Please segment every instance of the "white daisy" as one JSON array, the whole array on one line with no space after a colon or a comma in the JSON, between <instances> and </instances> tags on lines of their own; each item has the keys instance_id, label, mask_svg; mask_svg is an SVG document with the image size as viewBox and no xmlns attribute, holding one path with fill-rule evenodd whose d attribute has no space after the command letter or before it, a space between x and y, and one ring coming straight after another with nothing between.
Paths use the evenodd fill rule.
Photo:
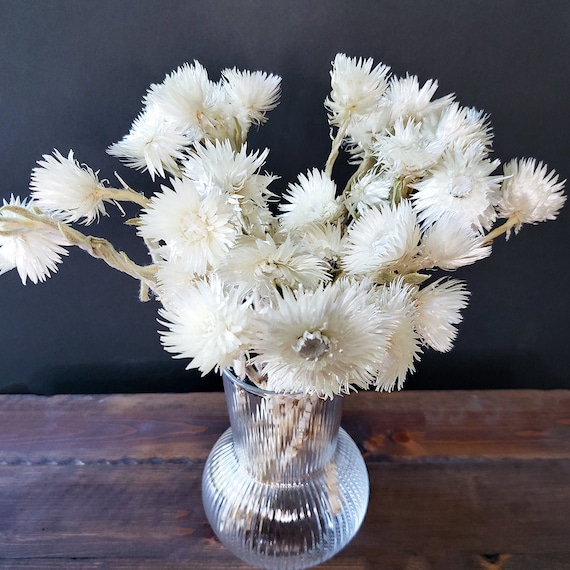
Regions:
<instances>
[{"instance_id":1,"label":"white daisy","mask_svg":"<svg viewBox=\"0 0 570 570\"><path fill-rule=\"evenodd\" d=\"M415 302L417 309L415 323L416 329L420 335L423 343L440 352L449 352L457 335L456 325L460 323L462 319L460 312L467 306L469 294L463 282L451 279L440 279L421 289L415 296Z\"/></svg>"},{"instance_id":2,"label":"white daisy","mask_svg":"<svg viewBox=\"0 0 570 570\"><path fill-rule=\"evenodd\" d=\"M295 288L300 286L312 289L329 280L328 265L320 258L313 254L308 252L306 246L294 243L289 237L282 244L276 244L272 237L268 235L263 239L245 236L239 238L219 270L220 276L226 281L237 285L244 292L255 292L257 296L273 298L280 287Z\"/></svg>"},{"instance_id":3,"label":"white daisy","mask_svg":"<svg viewBox=\"0 0 570 570\"><path fill-rule=\"evenodd\" d=\"M211 192L203 196L194 182L186 178L182 179L171 179L172 188L162 186L162 192L154 195L148 207L142 211L140 218L139 234L146 239L160 244L157 250L163 259L178 263L183 270L203 276L208 270L217 266L235 240L236 229L233 224L233 211L223 194Z\"/></svg>"},{"instance_id":4,"label":"white daisy","mask_svg":"<svg viewBox=\"0 0 570 570\"><path fill-rule=\"evenodd\" d=\"M367 211L358 219L348 231L346 248L342 263L344 269L350 273L372 276L384 269L404 267L417 252L420 233L416 218L409 201L403 200L396 206L385 205L378 209L374 208Z\"/></svg>"},{"instance_id":5,"label":"white daisy","mask_svg":"<svg viewBox=\"0 0 570 570\"><path fill-rule=\"evenodd\" d=\"M237 68L222 70L223 85L227 99L230 104L232 113L239 121L243 131L247 132L251 124L257 125L266 122L266 114L277 106L280 95L281 77L259 71L254 72L237 70Z\"/></svg>"},{"instance_id":6,"label":"white daisy","mask_svg":"<svg viewBox=\"0 0 570 570\"><path fill-rule=\"evenodd\" d=\"M44 160L38 161L38 166L32 170L30 187L35 204L42 209L60 212L63 221L72 222L81 220L88 224L99 218L100 214L106 215L104 200L109 199L107 190L102 182L98 178L98 173L86 166L82 166L74 158L72 149L66 158L55 149L52 155L43 155Z\"/></svg>"},{"instance_id":7,"label":"white daisy","mask_svg":"<svg viewBox=\"0 0 570 570\"><path fill-rule=\"evenodd\" d=\"M293 231L298 230L307 224L332 222L340 215L342 208L340 201L336 197L336 185L327 174L315 168L306 175L300 174L298 178L298 183L289 185L287 193L283 197L288 203L280 204L282 226L287 231Z\"/></svg>"},{"instance_id":8,"label":"white daisy","mask_svg":"<svg viewBox=\"0 0 570 570\"><path fill-rule=\"evenodd\" d=\"M391 331L388 341L388 345L377 377L374 382L374 386L378 390L392 391L395 387L402 389L407 374L415 371L414 362L419 359L421 352L420 339L415 327L417 316L417 310L412 297L410 286L406 285L400 279L380 288L376 303Z\"/></svg>"},{"instance_id":9,"label":"white daisy","mask_svg":"<svg viewBox=\"0 0 570 570\"><path fill-rule=\"evenodd\" d=\"M499 184L503 177L490 175L499 165L499 160L491 161L486 158L486 151L480 144L474 144L465 149L456 146L444 153L442 159L425 178L414 185L416 191L412 196L419 220L429 226L446 213L456 213L479 231L490 228L496 218L495 206L499 196Z\"/></svg>"},{"instance_id":10,"label":"white daisy","mask_svg":"<svg viewBox=\"0 0 570 570\"><path fill-rule=\"evenodd\" d=\"M262 371L268 378L267 388L277 391L314 393L326 397L349 392L351 388L368 386L376 375L386 343L387 334L367 286L351 280L340 280L331 285L311 291L301 289L294 293L285 288L275 307L257 315L259 336L254 345L255 352L259 355L253 359L260 364Z\"/></svg>"},{"instance_id":11,"label":"white daisy","mask_svg":"<svg viewBox=\"0 0 570 570\"><path fill-rule=\"evenodd\" d=\"M187 368L198 368L204 375L212 370L218 371L231 366L234 360L239 360L249 350L250 334L252 330L251 317L252 311L249 304L244 302L236 290L226 288L218 278L211 277L209 282L204 280L197 281L195 286L181 291L175 305L159 310L162 324L168 327L167 331L160 331L162 344L168 352L173 353L175 358L192 358Z\"/></svg>"},{"instance_id":12,"label":"white daisy","mask_svg":"<svg viewBox=\"0 0 570 570\"><path fill-rule=\"evenodd\" d=\"M150 107L156 106L166 119L173 122L184 131L189 129L193 132L200 132L200 138L214 135L220 128L220 124L225 118L225 104L224 95L219 84L210 81L206 69L196 60L193 65L186 63L170 74L159 84L154 84L150 87L144 100L145 104Z\"/></svg>"},{"instance_id":13,"label":"white daisy","mask_svg":"<svg viewBox=\"0 0 570 570\"><path fill-rule=\"evenodd\" d=\"M303 230L294 236L295 240L310 252L319 258L328 261L336 266L340 260L344 247L344 225L340 222L323 224L317 223L305 226Z\"/></svg>"},{"instance_id":14,"label":"white daisy","mask_svg":"<svg viewBox=\"0 0 570 570\"><path fill-rule=\"evenodd\" d=\"M447 270L453 270L463 266L471 264L490 255L491 251L491 245L484 245L484 237L460 216L448 212L443 215L427 229L422 238L421 247L421 260L423 268L437 267Z\"/></svg>"},{"instance_id":15,"label":"white daisy","mask_svg":"<svg viewBox=\"0 0 570 570\"><path fill-rule=\"evenodd\" d=\"M512 219L516 234L524 223L536 224L543 221L555 219L566 200L564 193L564 181L558 181L558 176L554 171L548 172L547 166L541 162L537 163L535 159L511 160L504 168L505 179L502 185L502 194L498 206L499 217Z\"/></svg>"},{"instance_id":16,"label":"white daisy","mask_svg":"<svg viewBox=\"0 0 570 570\"><path fill-rule=\"evenodd\" d=\"M331 93L324 103L329 112L329 124L340 127L372 112L378 107L381 97L387 86L387 77L389 73L389 67L379 64L373 68L373 59L350 58L343 54L337 54L332 64L331 77Z\"/></svg>"},{"instance_id":17,"label":"white daisy","mask_svg":"<svg viewBox=\"0 0 570 570\"><path fill-rule=\"evenodd\" d=\"M165 178L165 171L177 175L181 174L178 162L185 157L184 149L196 138L184 132L174 123L165 119L156 106L146 108L134 121L128 134L124 136L122 140L110 146L106 151L111 155L121 158L128 166L143 171L147 170L153 181L156 175Z\"/></svg>"},{"instance_id":18,"label":"white daisy","mask_svg":"<svg viewBox=\"0 0 570 570\"><path fill-rule=\"evenodd\" d=\"M23 284L29 279L35 284L39 281L43 282L53 273L57 272L57 264L62 262L62 256L69 254L64 247L70 245L60 232L47 225L42 225L4 207L13 207L26 209L33 213L35 206L33 201L26 202L17 197L12 196L9 201L3 200L3 208L0 208L0 275L12 269L16 269Z\"/></svg>"}]
</instances>

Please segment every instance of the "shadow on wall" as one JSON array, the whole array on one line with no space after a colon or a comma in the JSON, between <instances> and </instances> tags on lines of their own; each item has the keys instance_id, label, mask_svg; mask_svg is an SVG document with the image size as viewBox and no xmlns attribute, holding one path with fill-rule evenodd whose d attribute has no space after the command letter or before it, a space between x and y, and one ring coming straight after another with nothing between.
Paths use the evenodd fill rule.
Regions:
<instances>
[{"instance_id":1,"label":"shadow on wall","mask_svg":"<svg viewBox=\"0 0 570 570\"><path fill-rule=\"evenodd\" d=\"M222 382L219 374L211 373L203 377L197 370L184 370L185 363L174 361L138 363L119 363L48 367L34 375L29 383L8 385L0 388L0 393L53 395L58 394L156 393L164 392L177 393L222 391ZM427 352L417 366L417 372L407 379L405 390L445 390L468 389L476 390L525 388L530 389L549 389L564 388L569 384L568 379L556 378L544 363L528 352L470 351L456 351L447 354Z\"/></svg>"}]
</instances>

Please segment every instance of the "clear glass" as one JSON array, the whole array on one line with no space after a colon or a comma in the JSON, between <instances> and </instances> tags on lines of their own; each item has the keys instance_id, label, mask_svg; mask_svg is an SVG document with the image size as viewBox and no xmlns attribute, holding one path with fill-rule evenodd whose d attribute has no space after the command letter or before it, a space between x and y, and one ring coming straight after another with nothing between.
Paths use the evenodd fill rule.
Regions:
<instances>
[{"instance_id":1,"label":"clear glass","mask_svg":"<svg viewBox=\"0 0 570 570\"><path fill-rule=\"evenodd\" d=\"M369 478L363 458L356 444L340 426L342 397L325 400L311 395L285 395L267 392L239 381L226 370L223 376L231 426L218 440L211 452L205 466L202 485L203 500L208 520L221 542L238 557L257 568L294 570L312 567L328 559L341 550L356 534L365 516L369 497Z\"/></svg>"}]
</instances>

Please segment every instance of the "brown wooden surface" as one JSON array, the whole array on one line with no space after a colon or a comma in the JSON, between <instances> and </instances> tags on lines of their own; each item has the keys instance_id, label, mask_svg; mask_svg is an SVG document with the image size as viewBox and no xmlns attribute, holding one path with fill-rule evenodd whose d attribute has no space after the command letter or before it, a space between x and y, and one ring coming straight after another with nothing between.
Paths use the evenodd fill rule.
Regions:
<instances>
[{"instance_id":1,"label":"brown wooden surface","mask_svg":"<svg viewBox=\"0 0 570 570\"><path fill-rule=\"evenodd\" d=\"M570 569L570 391L405 392L390 394L366 393L345 397L343 425L361 447L371 475L371 502L363 527L349 546L322 569L443 570L481 569L546 570ZM201 503L200 478L207 453L229 423L222 393L200 394L84 396L0 396L0 569L210 569L246 568L219 544L206 521Z\"/></svg>"}]
</instances>

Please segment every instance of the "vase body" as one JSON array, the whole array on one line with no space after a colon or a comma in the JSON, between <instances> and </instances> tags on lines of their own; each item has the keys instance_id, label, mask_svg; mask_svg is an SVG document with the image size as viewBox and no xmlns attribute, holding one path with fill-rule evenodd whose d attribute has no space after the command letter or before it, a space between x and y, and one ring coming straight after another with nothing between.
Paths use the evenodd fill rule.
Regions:
<instances>
[{"instance_id":1,"label":"vase body","mask_svg":"<svg viewBox=\"0 0 570 570\"><path fill-rule=\"evenodd\" d=\"M267 392L239 381L226 370L223 375L231 426L218 440L211 452L205 466L202 485L204 507L211 526L222 543L239 558L258 568L293 570L312 567L331 557L343 548L357 532L365 516L369 495L369 481L365 463L355 443L340 426L342 398L324 399L304 394L294 395Z\"/></svg>"}]
</instances>

